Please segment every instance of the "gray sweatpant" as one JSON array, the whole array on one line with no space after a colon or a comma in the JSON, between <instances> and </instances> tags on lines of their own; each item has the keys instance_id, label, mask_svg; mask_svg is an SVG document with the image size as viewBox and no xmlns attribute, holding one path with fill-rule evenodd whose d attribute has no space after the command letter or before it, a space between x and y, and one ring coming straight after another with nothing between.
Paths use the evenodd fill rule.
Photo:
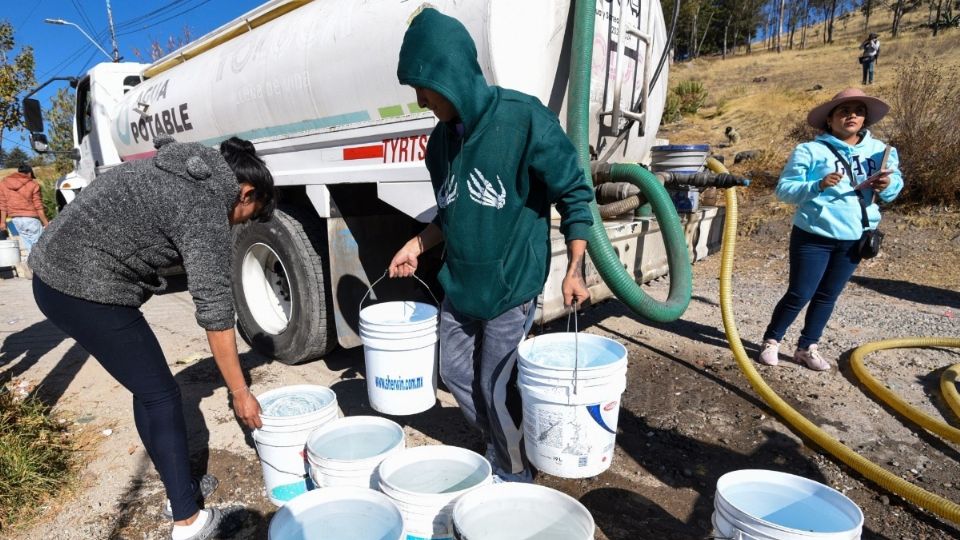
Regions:
<instances>
[{"instance_id":1,"label":"gray sweatpant","mask_svg":"<svg viewBox=\"0 0 960 540\"><path fill-rule=\"evenodd\" d=\"M447 387L452 393L469 423L480 430L495 450L496 462L492 465L508 473L520 473L526 468L527 463L523 447L522 408L517 381L517 349L532 325L536 300L531 300L491 320L476 319L458 312L445 298L442 306L439 329L440 349L440 374Z\"/></svg>"}]
</instances>

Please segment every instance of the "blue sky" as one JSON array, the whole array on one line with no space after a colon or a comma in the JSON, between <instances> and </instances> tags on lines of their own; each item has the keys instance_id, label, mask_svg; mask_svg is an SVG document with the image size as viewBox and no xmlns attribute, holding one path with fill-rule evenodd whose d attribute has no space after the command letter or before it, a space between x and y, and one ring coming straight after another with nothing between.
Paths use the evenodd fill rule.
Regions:
<instances>
[{"instance_id":1,"label":"blue sky","mask_svg":"<svg viewBox=\"0 0 960 540\"><path fill-rule=\"evenodd\" d=\"M17 50L23 45L33 46L36 63L35 73L38 85L54 76L79 75L96 63L109 60L74 27L43 23L44 18L62 19L76 24L95 39L109 54L112 50L108 31L106 0L0 0L0 19L5 19L14 25ZM144 61L149 62L150 43L155 39L165 46L168 37L183 37L185 25L195 39L265 2L265 0L111 0L114 24L117 30L118 49L125 60L138 61L133 51L139 49ZM6 151L20 144L32 156L29 145L19 132L4 131L2 145ZM51 96L65 83L53 83L36 96L46 108Z\"/></svg>"}]
</instances>

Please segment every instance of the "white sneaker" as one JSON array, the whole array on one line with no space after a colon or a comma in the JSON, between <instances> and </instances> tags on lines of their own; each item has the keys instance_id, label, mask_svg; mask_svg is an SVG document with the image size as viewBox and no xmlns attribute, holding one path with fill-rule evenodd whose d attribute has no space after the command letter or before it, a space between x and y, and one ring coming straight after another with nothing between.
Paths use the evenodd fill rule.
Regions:
<instances>
[{"instance_id":1,"label":"white sneaker","mask_svg":"<svg viewBox=\"0 0 960 540\"><path fill-rule=\"evenodd\" d=\"M765 365L772 366L777 366L779 361L778 357L779 355L779 342L772 339L768 339L763 342L758 359L759 362Z\"/></svg>"},{"instance_id":2,"label":"white sneaker","mask_svg":"<svg viewBox=\"0 0 960 540\"><path fill-rule=\"evenodd\" d=\"M807 349L797 348L794 354L794 360L798 362L806 365L809 369L817 371L825 371L830 369L830 364L822 357L818 351L818 345L814 344L808 347Z\"/></svg>"},{"instance_id":3,"label":"white sneaker","mask_svg":"<svg viewBox=\"0 0 960 540\"><path fill-rule=\"evenodd\" d=\"M196 487L194 493L195 500L201 505L205 499L210 497L216 490L219 484L219 480L212 474L205 474L196 481ZM172 508L169 499L166 499L161 512L163 516L168 519L173 519Z\"/></svg>"}]
</instances>

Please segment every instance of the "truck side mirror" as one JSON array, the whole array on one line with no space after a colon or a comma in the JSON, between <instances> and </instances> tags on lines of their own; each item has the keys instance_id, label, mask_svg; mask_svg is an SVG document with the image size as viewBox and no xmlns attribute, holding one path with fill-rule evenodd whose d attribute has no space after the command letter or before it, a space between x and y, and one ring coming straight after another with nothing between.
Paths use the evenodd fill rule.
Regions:
<instances>
[{"instance_id":1,"label":"truck side mirror","mask_svg":"<svg viewBox=\"0 0 960 540\"><path fill-rule=\"evenodd\" d=\"M69 156L71 160L79 162L81 160L81 156L80 149L76 147L73 147L69 152Z\"/></svg>"},{"instance_id":2,"label":"truck side mirror","mask_svg":"<svg viewBox=\"0 0 960 540\"><path fill-rule=\"evenodd\" d=\"M31 145L35 152L39 154L46 153L49 151L49 146L48 141L44 133L31 133L30 137L31 141Z\"/></svg>"},{"instance_id":3,"label":"truck side mirror","mask_svg":"<svg viewBox=\"0 0 960 540\"><path fill-rule=\"evenodd\" d=\"M26 126L29 131L33 133L43 133L44 129L41 106L38 100L31 98L27 98L23 100L23 110L26 122Z\"/></svg>"}]
</instances>

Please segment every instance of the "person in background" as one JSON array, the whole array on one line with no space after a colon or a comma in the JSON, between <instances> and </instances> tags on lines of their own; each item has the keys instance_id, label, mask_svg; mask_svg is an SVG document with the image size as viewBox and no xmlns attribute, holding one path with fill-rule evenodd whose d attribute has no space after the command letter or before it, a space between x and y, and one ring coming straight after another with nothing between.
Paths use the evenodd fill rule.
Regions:
<instances>
[{"instance_id":1,"label":"person in background","mask_svg":"<svg viewBox=\"0 0 960 540\"><path fill-rule=\"evenodd\" d=\"M429 139L425 157L439 209L436 219L398 251L388 267L391 278L413 275L420 253L444 241L445 259L438 277L446 295L440 313L440 373L470 424L479 429L487 440L487 453L497 481L532 481L532 472L523 452L520 397L516 382L517 349L533 321L536 300L546 280L550 258L550 204L556 202L561 216L560 229L568 245L568 269L561 285L566 306L589 299L582 272L589 229L593 222L589 205L594 193L584 178L574 146L562 131L557 116L532 96L487 84L479 67L475 43L462 23L431 8L423 6L412 20L402 42L397 73L400 83L414 88L419 106L431 110L439 120Z\"/></svg>"},{"instance_id":2,"label":"person in background","mask_svg":"<svg viewBox=\"0 0 960 540\"><path fill-rule=\"evenodd\" d=\"M33 247L39 239L44 229L48 224L48 220L44 210L39 183L35 179L33 168L25 164L19 166L17 172L10 175L0 181L0 230L6 230L7 226L6 221L10 218L19 235L23 249L29 255Z\"/></svg>"},{"instance_id":3,"label":"person in background","mask_svg":"<svg viewBox=\"0 0 960 540\"><path fill-rule=\"evenodd\" d=\"M887 164L882 163L886 145L873 137L867 128L882 119L890 108L885 102L852 88L837 93L831 100L812 109L807 116L808 125L824 131L815 140L797 145L790 157L776 187L776 195L782 201L797 205L789 246L789 283L787 292L777 304L765 333L758 361L766 365L778 365L780 341L801 310L808 304L805 320L793 359L813 370L828 370L831 366L818 350L818 343L840 294L861 261L859 241L864 233L863 219L864 205L870 229L876 229L881 217L875 196L885 203L893 202L903 187L897 152L892 147Z\"/></svg>"},{"instance_id":4,"label":"person in background","mask_svg":"<svg viewBox=\"0 0 960 540\"><path fill-rule=\"evenodd\" d=\"M205 330L212 356L225 382L236 415L249 428L260 428L260 405L245 382L237 352L234 309L230 271L232 245L231 226L252 220L269 221L275 204L273 177L249 141L233 138L222 142L219 151L196 143L176 143L167 134L156 137L154 158L123 163L102 175L67 206L42 237L28 260L34 270L33 291L38 307L50 321L89 352L133 397L133 413L139 436L164 485L173 522L172 540L202 540L221 536L222 513L216 508L200 509L199 502L217 486L217 480L210 475L192 479L181 392L154 334L138 308L153 294L164 290L167 283L158 271L182 262L196 309L196 322Z\"/></svg>"},{"instance_id":5,"label":"person in background","mask_svg":"<svg viewBox=\"0 0 960 540\"><path fill-rule=\"evenodd\" d=\"M860 46L862 53L858 60L862 66L862 85L873 84L875 72L875 66L878 60L880 49L879 37L877 33L870 33L868 37Z\"/></svg>"}]
</instances>

